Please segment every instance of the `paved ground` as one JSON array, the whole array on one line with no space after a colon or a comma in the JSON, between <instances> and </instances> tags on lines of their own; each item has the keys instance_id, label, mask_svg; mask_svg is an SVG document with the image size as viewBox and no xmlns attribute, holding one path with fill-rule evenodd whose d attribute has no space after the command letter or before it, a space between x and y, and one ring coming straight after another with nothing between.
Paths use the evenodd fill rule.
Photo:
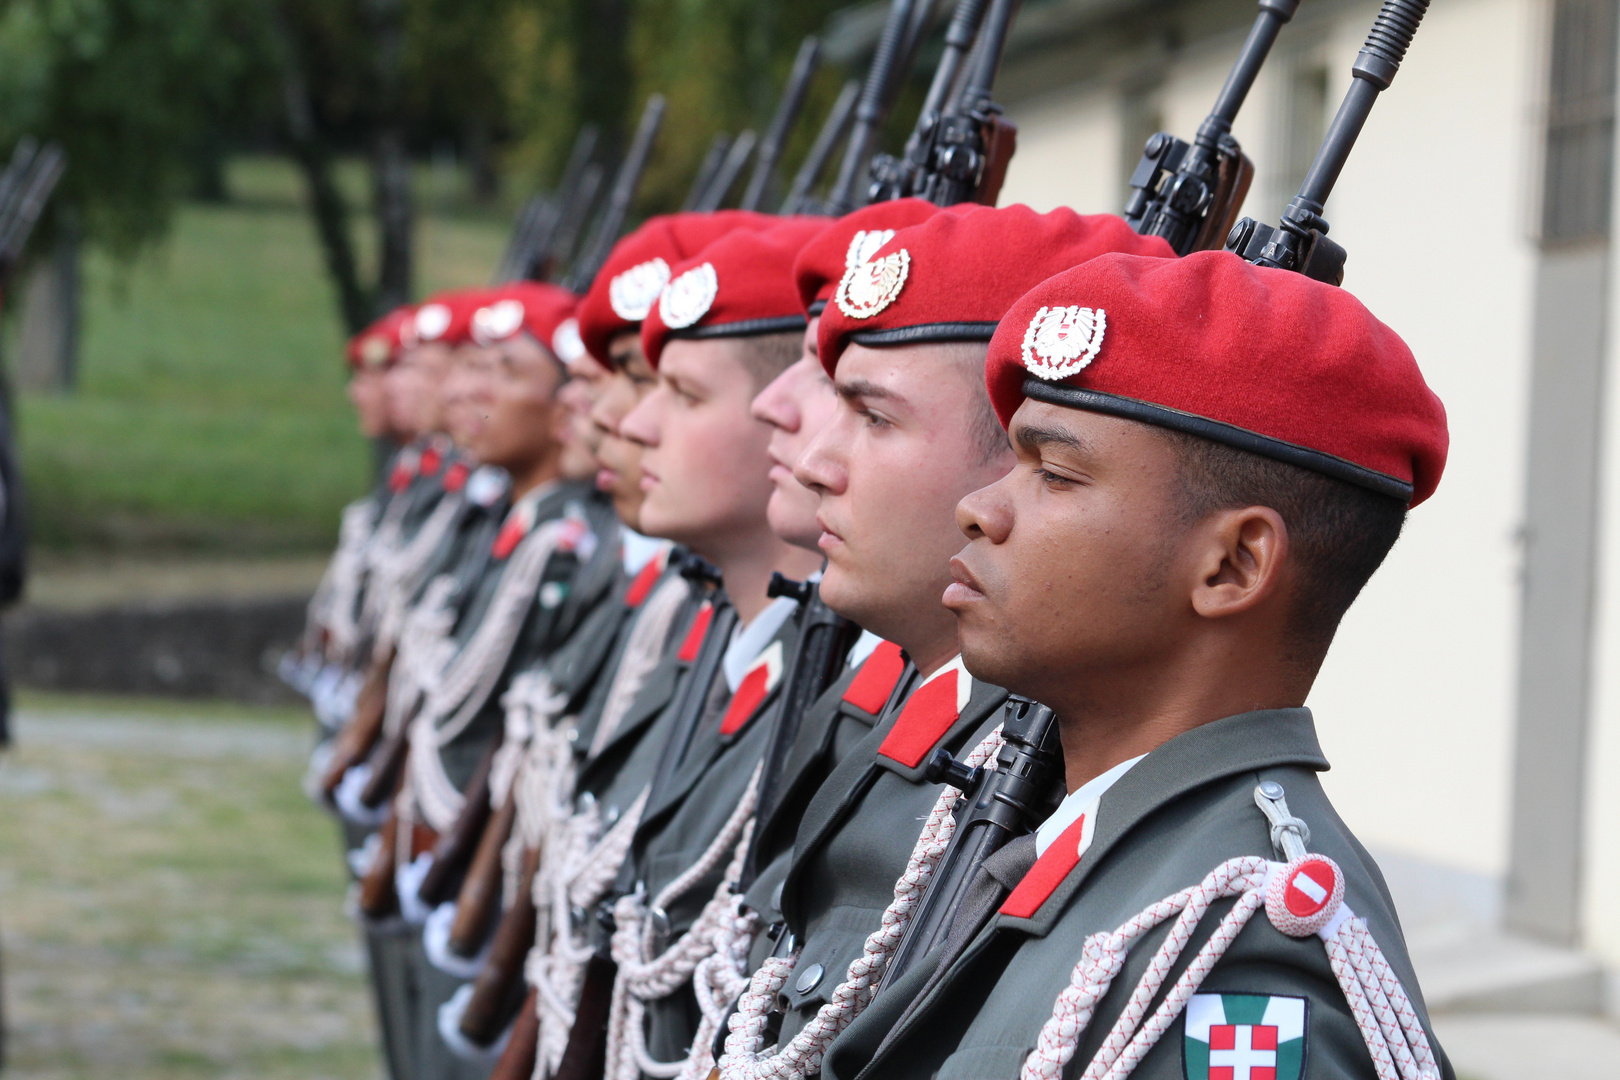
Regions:
<instances>
[{"instance_id":1,"label":"paved ground","mask_svg":"<svg viewBox=\"0 0 1620 1080\"><path fill-rule=\"evenodd\" d=\"M292 710L163 708L58 702L24 709L15 747L0 759L0 920L10 1044L8 1076L36 1080L118 1076L121 1080L172 1078L373 1078L379 1074L360 950L342 907L344 886L332 824L305 801L298 787L309 722Z\"/></svg>"}]
</instances>

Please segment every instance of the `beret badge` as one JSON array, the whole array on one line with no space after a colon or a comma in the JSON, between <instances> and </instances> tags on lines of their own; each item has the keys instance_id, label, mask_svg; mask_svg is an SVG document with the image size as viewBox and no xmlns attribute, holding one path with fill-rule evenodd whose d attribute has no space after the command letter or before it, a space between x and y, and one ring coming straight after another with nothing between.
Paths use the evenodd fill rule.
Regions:
<instances>
[{"instance_id":1,"label":"beret badge","mask_svg":"<svg viewBox=\"0 0 1620 1080\"><path fill-rule=\"evenodd\" d=\"M909 273L910 255L905 248L883 257L858 263L847 268L839 283L834 299L840 311L849 318L860 320L872 318L884 311L897 299L905 284Z\"/></svg>"},{"instance_id":2,"label":"beret badge","mask_svg":"<svg viewBox=\"0 0 1620 1080\"><path fill-rule=\"evenodd\" d=\"M568 318L561 323L554 332L551 345L553 353L565 363L571 363L585 354L586 349L580 334L578 319Z\"/></svg>"},{"instance_id":3,"label":"beret badge","mask_svg":"<svg viewBox=\"0 0 1620 1080\"><path fill-rule=\"evenodd\" d=\"M473 317L473 335L480 343L489 344L505 340L517 332L522 326L526 312L522 302L515 299L503 299L494 304L477 310Z\"/></svg>"},{"instance_id":4,"label":"beret badge","mask_svg":"<svg viewBox=\"0 0 1620 1080\"><path fill-rule=\"evenodd\" d=\"M436 341L448 331L452 320L452 313L447 305L440 303L430 303L419 309L415 317L415 329L417 338L423 342Z\"/></svg>"},{"instance_id":5,"label":"beret badge","mask_svg":"<svg viewBox=\"0 0 1620 1080\"><path fill-rule=\"evenodd\" d=\"M609 286L609 300L614 313L627 322L640 322L646 318L670 277L670 265L661 258L655 258L634 266L614 277Z\"/></svg>"},{"instance_id":6,"label":"beret badge","mask_svg":"<svg viewBox=\"0 0 1620 1080\"><path fill-rule=\"evenodd\" d=\"M1022 360L1025 368L1038 377L1050 381L1061 380L1082 370L1095 358L1103 341L1106 324L1105 310L1070 306L1051 307L1041 306L1031 320L1022 341Z\"/></svg>"},{"instance_id":7,"label":"beret badge","mask_svg":"<svg viewBox=\"0 0 1620 1080\"><path fill-rule=\"evenodd\" d=\"M697 323L708 311L716 298L718 290L717 274L712 263L706 263L688 270L668 283L659 297L660 318L669 329L684 329Z\"/></svg>"},{"instance_id":8,"label":"beret badge","mask_svg":"<svg viewBox=\"0 0 1620 1080\"><path fill-rule=\"evenodd\" d=\"M891 229L881 230L861 230L856 232L851 239L846 254L846 268L852 268L866 262L893 238L895 230Z\"/></svg>"}]
</instances>

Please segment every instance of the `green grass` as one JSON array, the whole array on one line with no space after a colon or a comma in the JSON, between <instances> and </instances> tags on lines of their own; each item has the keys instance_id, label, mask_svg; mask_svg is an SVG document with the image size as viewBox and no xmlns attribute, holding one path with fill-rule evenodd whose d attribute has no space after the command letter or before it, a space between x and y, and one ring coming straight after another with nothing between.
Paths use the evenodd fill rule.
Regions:
<instances>
[{"instance_id":1,"label":"green grass","mask_svg":"<svg viewBox=\"0 0 1620 1080\"><path fill-rule=\"evenodd\" d=\"M298 787L308 719L295 724L287 710L268 710L255 720L238 707L223 725L198 706L183 711L125 702L88 714L82 699L35 697L26 702L16 747L0 758L0 894L9 1036L7 1075L32 1080L211 1078L373 1078L380 1072L357 932L342 910L345 883L333 823L305 800Z\"/></svg>"},{"instance_id":2,"label":"green grass","mask_svg":"<svg viewBox=\"0 0 1620 1080\"><path fill-rule=\"evenodd\" d=\"M126 268L91 252L84 262L85 294L79 386L73 395L26 395L19 403L19 433L36 541L51 547L197 548L254 551L308 550L332 542L341 506L365 488L371 469L370 448L357 433L343 392L342 333L310 220L299 204L299 179L283 162L255 160L236 163L231 172L232 203L182 207L169 241ZM486 280L507 236L504 215L463 210L430 195L418 235L418 281L422 291ZM351 168L344 186L362 192L362 176Z\"/></svg>"}]
</instances>

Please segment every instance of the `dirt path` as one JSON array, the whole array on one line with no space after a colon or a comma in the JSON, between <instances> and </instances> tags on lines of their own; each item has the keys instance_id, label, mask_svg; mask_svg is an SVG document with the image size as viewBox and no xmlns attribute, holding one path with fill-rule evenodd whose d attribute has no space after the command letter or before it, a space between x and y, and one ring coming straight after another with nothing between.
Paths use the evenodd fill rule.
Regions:
<instances>
[{"instance_id":1,"label":"dirt path","mask_svg":"<svg viewBox=\"0 0 1620 1080\"><path fill-rule=\"evenodd\" d=\"M355 931L343 912L344 891L334 826L298 790L309 724L286 711L174 718L73 706L25 710L17 726L17 747L0 757L0 918L9 1042L8 1076L23 1078L370 1078L379 1075L370 1010Z\"/></svg>"}]
</instances>

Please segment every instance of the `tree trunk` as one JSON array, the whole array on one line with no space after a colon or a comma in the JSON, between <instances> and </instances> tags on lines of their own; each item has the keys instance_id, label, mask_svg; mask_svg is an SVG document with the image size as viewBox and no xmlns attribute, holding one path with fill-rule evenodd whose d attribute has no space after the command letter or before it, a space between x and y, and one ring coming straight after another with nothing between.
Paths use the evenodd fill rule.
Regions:
<instances>
[{"instance_id":1,"label":"tree trunk","mask_svg":"<svg viewBox=\"0 0 1620 1080\"><path fill-rule=\"evenodd\" d=\"M634 78L629 55L629 5L627 0L569 0L570 35L574 44L578 121L596 123L603 134L603 145L610 156L623 150L631 114Z\"/></svg>"},{"instance_id":2,"label":"tree trunk","mask_svg":"<svg viewBox=\"0 0 1620 1080\"><path fill-rule=\"evenodd\" d=\"M36 265L25 284L16 371L18 386L29 391L62 393L72 390L76 382L80 316L80 231L70 222L63 223L50 254Z\"/></svg>"},{"instance_id":3,"label":"tree trunk","mask_svg":"<svg viewBox=\"0 0 1620 1080\"><path fill-rule=\"evenodd\" d=\"M379 122L373 150L373 207L379 238L377 305L380 312L408 303L412 297L414 212L405 134L402 94L402 65L404 30L403 0L370 0L366 6L375 48Z\"/></svg>"}]
</instances>

